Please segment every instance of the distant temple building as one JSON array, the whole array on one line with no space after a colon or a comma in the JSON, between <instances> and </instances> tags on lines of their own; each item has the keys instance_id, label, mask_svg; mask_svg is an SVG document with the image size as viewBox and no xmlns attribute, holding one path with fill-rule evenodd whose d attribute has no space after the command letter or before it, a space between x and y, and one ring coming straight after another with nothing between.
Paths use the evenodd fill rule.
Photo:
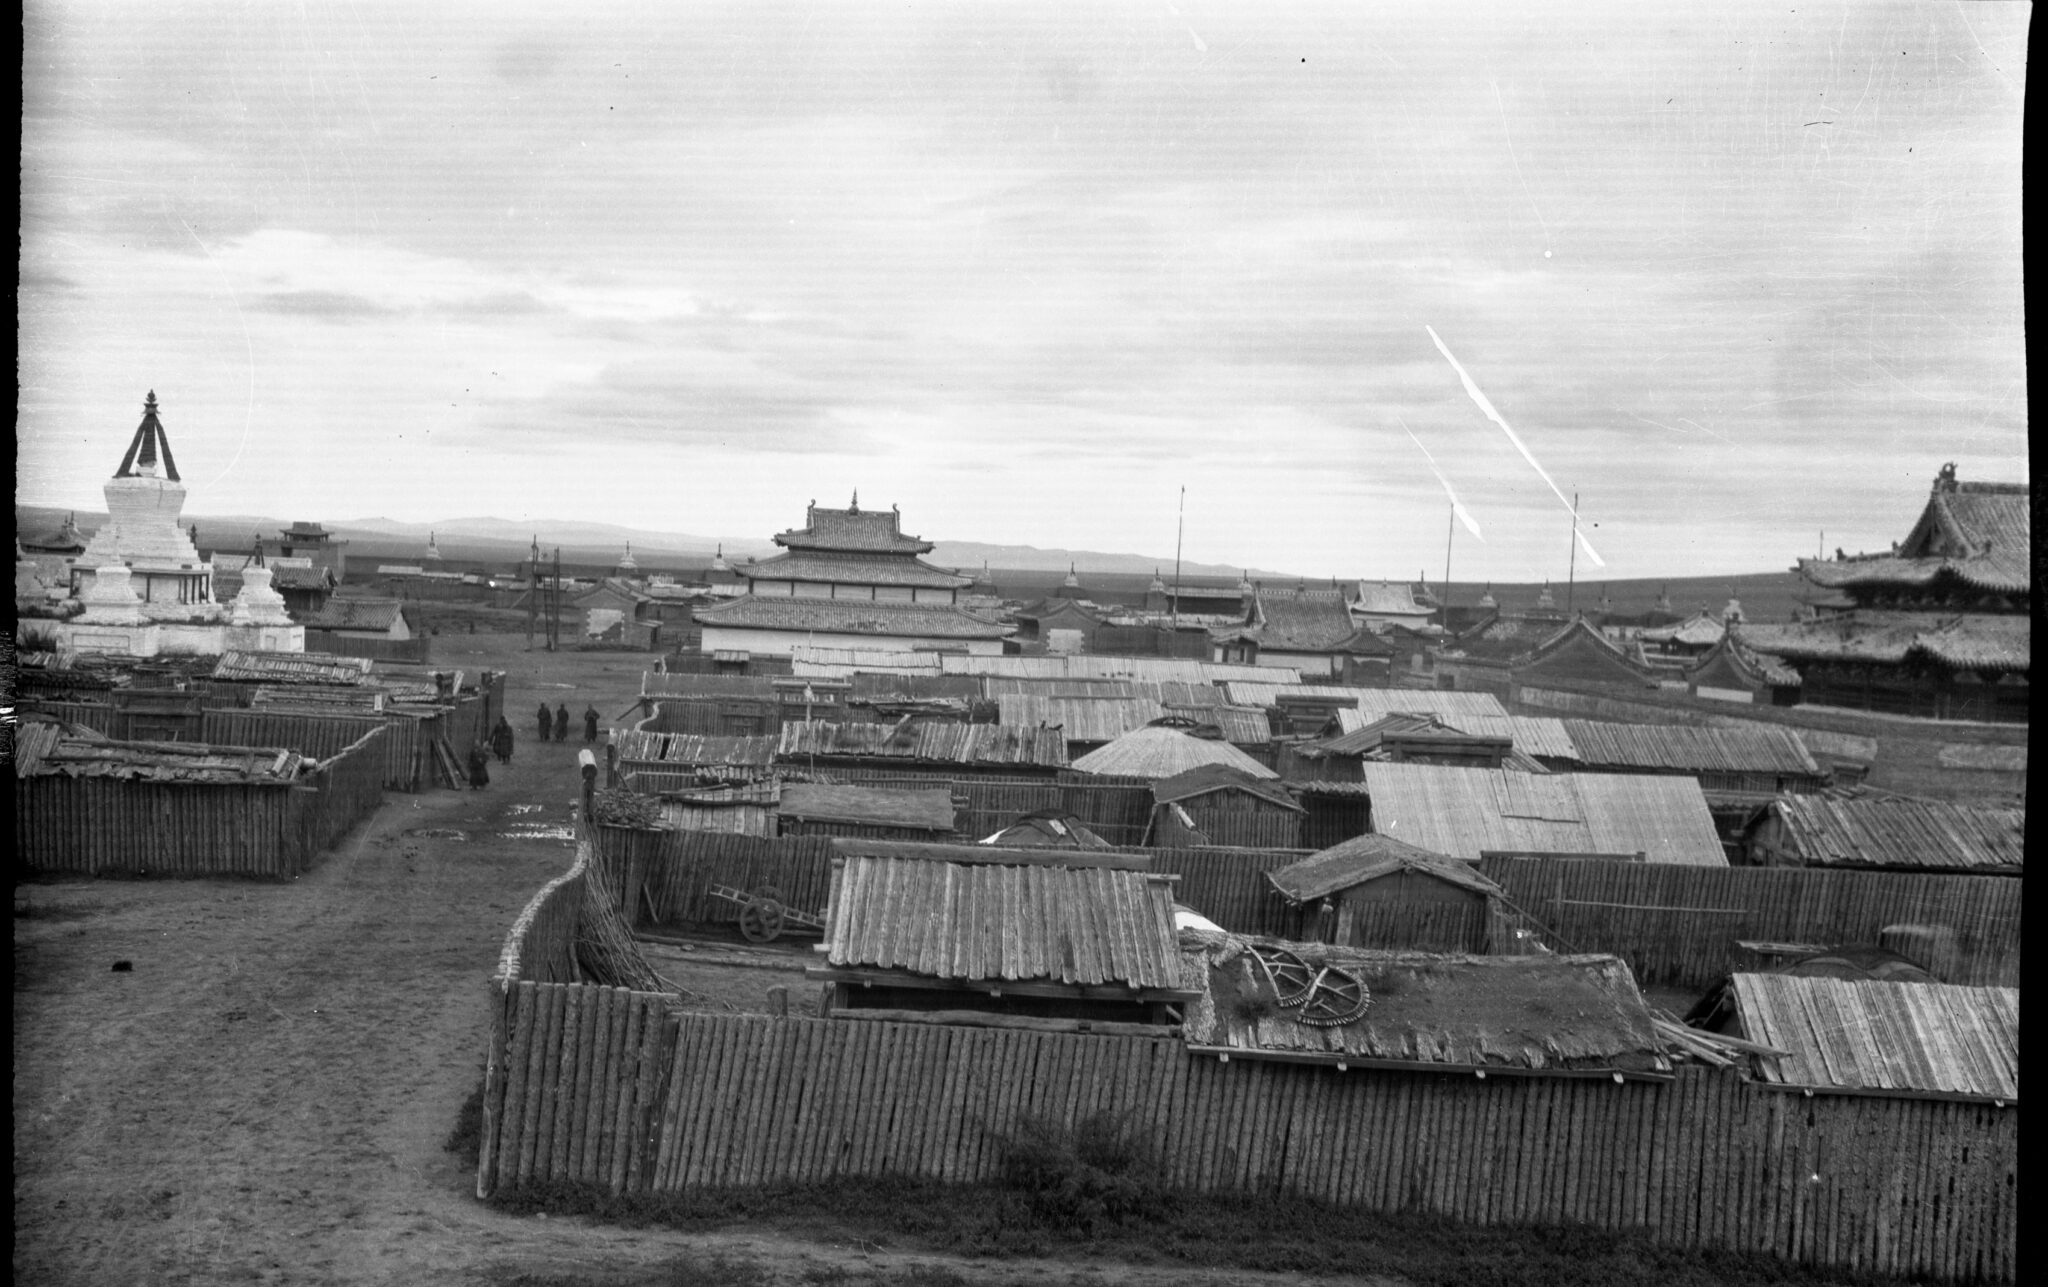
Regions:
<instances>
[{"instance_id":1,"label":"distant temple building","mask_svg":"<svg viewBox=\"0 0 2048 1287\"><path fill-rule=\"evenodd\" d=\"M295 521L275 538L258 538L258 551L265 566L276 568L278 564L324 569L335 584L346 580L346 541L337 539L317 522Z\"/></svg>"},{"instance_id":2,"label":"distant temple building","mask_svg":"<svg viewBox=\"0 0 2048 1287\"><path fill-rule=\"evenodd\" d=\"M932 550L932 543L901 532L898 511L862 512L856 495L847 509L808 507L806 526L773 537L786 552L745 566L747 594L730 602L696 610L706 653L788 656L798 646L849 647L902 651L939 649L997 655L1010 628L962 609L958 601L972 579L926 563L917 556Z\"/></svg>"},{"instance_id":3,"label":"distant temple building","mask_svg":"<svg viewBox=\"0 0 2048 1287\"><path fill-rule=\"evenodd\" d=\"M1934 718L2025 722L2029 712L2031 603L2029 486L2025 483L1961 482L1951 463L1940 470L1923 513L1904 540L1885 553L1800 560L1796 568L1813 586L1847 597L1853 606L1789 625L1732 625L1729 633L1748 649L1786 665L1798 673L1803 702Z\"/></svg>"}]
</instances>

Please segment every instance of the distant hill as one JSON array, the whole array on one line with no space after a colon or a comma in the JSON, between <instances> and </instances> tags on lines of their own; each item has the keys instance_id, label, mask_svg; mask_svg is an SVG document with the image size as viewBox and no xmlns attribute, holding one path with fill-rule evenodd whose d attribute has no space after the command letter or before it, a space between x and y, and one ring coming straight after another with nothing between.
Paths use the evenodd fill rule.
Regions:
<instances>
[{"instance_id":1,"label":"distant hill","mask_svg":"<svg viewBox=\"0 0 2048 1287\"><path fill-rule=\"evenodd\" d=\"M379 562L417 562L431 531L447 564L509 566L524 560L536 535L547 555L559 548L564 567L611 567L630 540L637 563L647 571L693 572L704 567L721 544L729 559L768 557L780 548L760 538L719 538L577 521L518 522L491 517L456 518L432 523L404 523L374 517L321 522L340 539L348 540L352 567ZM973 571L987 564L1006 598L1036 599L1059 585L1072 564L1084 588L1105 602L1136 602L1156 570L1170 582L1174 575L1171 559L1125 553L941 540L928 558L936 564ZM1593 609L1605 588L1613 612L1646 613L1667 589L1674 612L1687 613L1704 608L1718 616L1731 596L1739 599L1750 621L1783 621L1817 595L1791 571L1579 583L1569 594L1576 608ZM246 550L257 533L274 534L289 523L270 516L196 515L184 520L199 527L202 549ZM1245 572L1229 565L1184 563L1180 575L1188 588L1235 586ZM57 530L68 510L43 506L16 505L17 532L28 537ZM1492 594L1506 608L1533 606L1541 586L1492 583ZM1251 568L1250 579L1271 587L1331 583L1326 579ZM1455 581L1449 594L1452 604L1473 604L1489 586ZM90 534L106 521L105 513L77 511L79 527ZM1566 606L1567 587L1551 586L1558 607Z\"/></svg>"}]
</instances>

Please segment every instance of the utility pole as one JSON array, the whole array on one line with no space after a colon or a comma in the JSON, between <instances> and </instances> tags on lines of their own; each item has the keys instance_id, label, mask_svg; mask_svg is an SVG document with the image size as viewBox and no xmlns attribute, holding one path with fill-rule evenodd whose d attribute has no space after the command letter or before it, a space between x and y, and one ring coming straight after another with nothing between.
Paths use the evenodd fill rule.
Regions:
<instances>
[{"instance_id":1,"label":"utility pole","mask_svg":"<svg viewBox=\"0 0 2048 1287\"><path fill-rule=\"evenodd\" d=\"M1575 586L1575 571L1576 551L1578 540L1577 526L1578 520L1579 494L1574 492L1572 504L1572 535L1568 573L1567 617L1573 616L1573 593Z\"/></svg>"},{"instance_id":2,"label":"utility pole","mask_svg":"<svg viewBox=\"0 0 2048 1287\"><path fill-rule=\"evenodd\" d=\"M1447 525L1446 566L1441 607L1445 626L1448 627L1449 591L1451 573L1452 549L1456 524L1456 506L1452 503Z\"/></svg>"},{"instance_id":3,"label":"utility pole","mask_svg":"<svg viewBox=\"0 0 2048 1287\"><path fill-rule=\"evenodd\" d=\"M527 651L533 649L538 600L541 592L540 573L540 554L536 534L533 538L530 550L529 565L529 592L527 596Z\"/></svg>"},{"instance_id":4,"label":"utility pole","mask_svg":"<svg viewBox=\"0 0 2048 1287\"><path fill-rule=\"evenodd\" d=\"M559 546L553 551L553 576L549 623L551 652L559 648L560 640L561 578Z\"/></svg>"}]
</instances>

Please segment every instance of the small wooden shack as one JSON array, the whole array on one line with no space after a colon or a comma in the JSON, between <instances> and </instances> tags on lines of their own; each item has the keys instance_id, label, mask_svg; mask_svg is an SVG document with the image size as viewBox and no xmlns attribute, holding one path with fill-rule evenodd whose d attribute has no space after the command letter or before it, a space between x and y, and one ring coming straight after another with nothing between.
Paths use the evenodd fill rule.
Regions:
<instances>
[{"instance_id":1,"label":"small wooden shack","mask_svg":"<svg viewBox=\"0 0 2048 1287\"><path fill-rule=\"evenodd\" d=\"M1350 947L1472 953L1516 952L1529 940L1518 938L1504 907L1504 892L1470 864L1381 835L1364 835L1343 842L1293 864L1266 872L1269 883L1300 914L1299 938Z\"/></svg>"},{"instance_id":2,"label":"small wooden shack","mask_svg":"<svg viewBox=\"0 0 2048 1287\"><path fill-rule=\"evenodd\" d=\"M777 808L781 836L832 836L941 841L955 838L955 816L962 804L945 789L909 789L811 783L784 783Z\"/></svg>"},{"instance_id":3,"label":"small wooden shack","mask_svg":"<svg viewBox=\"0 0 2048 1287\"><path fill-rule=\"evenodd\" d=\"M1206 764L1191 768L1153 783L1154 808L1147 843L1165 847L1204 846L1214 845L1247 848L1298 848L1305 809L1283 786L1225 764Z\"/></svg>"}]
</instances>

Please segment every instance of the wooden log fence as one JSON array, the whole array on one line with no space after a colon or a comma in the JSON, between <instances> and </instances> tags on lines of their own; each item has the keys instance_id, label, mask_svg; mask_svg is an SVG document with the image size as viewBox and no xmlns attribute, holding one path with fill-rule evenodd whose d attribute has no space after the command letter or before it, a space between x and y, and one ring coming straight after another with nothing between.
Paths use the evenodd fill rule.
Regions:
<instances>
[{"instance_id":1,"label":"wooden log fence","mask_svg":"<svg viewBox=\"0 0 2048 1287\"><path fill-rule=\"evenodd\" d=\"M1096 1111L1127 1115L1157 1146L1165 1182L1186 1192L1294 1194L1353 1209L1426 1211L1475 1224L1539 1223L1640 1230L1665 1243L1758 1252L1835 1267L1959 1280L2016 1281L2017 1108L1911 1099L1786 1094L1724 1070L1683 1069L1672 1082L1410 1073L1205 1057L1171 1038L1053 1033L1017 1029L673 1012L662 994L503 977L494 981L478 1194L485 1198L544 1181L588 1184L616 1193L670 1192L897 1176L970 1184L999 1178L1007 1141L1029 1117L1073 1123Z\"/></svg>"},{"instance_id":2,"label":"wooden log fence","mask_svg":"<svg viewBox=\"0 0 2048 1287\"><path fill-rule=\"evenodd\" d=\"M1550 858L1488 858L1479 870L1502 886L1511 901L1541 924L1553 948L1611 954L1624 958L1644 984L1705 988L1734 969L1753 965L1736 943L1753 940L1841 945L1877 943L1880 929L1896 924L1946 926L1954 933L1954 949L1944 961L1927 963L1937 976L1950 983L2019 986L2022 881L2004 877L1817 869L1694 866L1598 862Z\"/></svg>"},{"instance_id":3,"label":"wooden log fence","mask_svg":"<svg viewBox=\"0 0 2048 1287\"><path fill-rule=\"evenodd\" d=\"M420 719L410 715L336 715L247 707L206 710L202 720L202 740L215 745L287 747L316 758L327 758L360 738L371 729L382 727L389 733L381 742L384 761L384 788L415 793L421 787L423 768L420 743Z\"/></svg>"},{"instance_id":4,"label":"wooden log fence","mask_svg":"<svg viewBox=\"0 0 2048 1287\"><path fill-rule=\"evenodd\" d=\"M322 852L381 803L384 729L374 729L295 781L232 783L165 782L55 773L16 779L16 862L23 871L82 875L291 877L309 870Z\"/></svg>"}]
</instances>

